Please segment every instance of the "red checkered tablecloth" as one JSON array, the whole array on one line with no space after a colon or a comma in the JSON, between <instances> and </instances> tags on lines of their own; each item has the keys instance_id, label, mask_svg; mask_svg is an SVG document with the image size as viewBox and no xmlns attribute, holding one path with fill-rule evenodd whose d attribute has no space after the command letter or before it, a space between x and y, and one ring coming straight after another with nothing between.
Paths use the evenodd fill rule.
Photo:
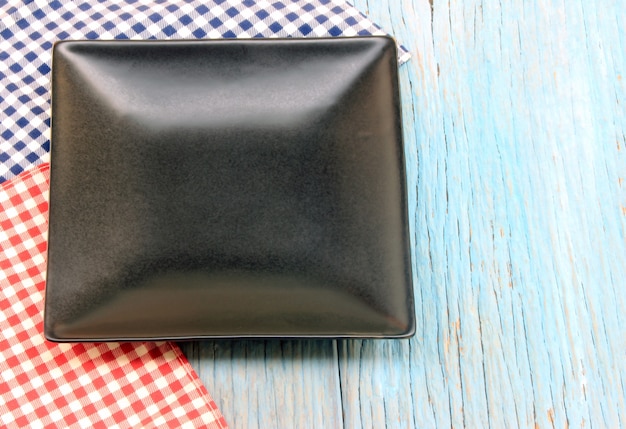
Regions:
<instances>
[{"instance_id":1,"label":"red checkered tablecloth","mask_svg":"<svg viewBox=\"0 0 626 429\"><path fill-rule=\"evenodd\" d=\"M170 343L97 343L57 344L46 341L43 336L43 308L45 277L45 260L48 204L47 200L49 165L43 164L0 185L0 427L41 427L124 428L129 427L226 428L226 424L215 404L178 347Z\"/></svg>"}]
</instances>

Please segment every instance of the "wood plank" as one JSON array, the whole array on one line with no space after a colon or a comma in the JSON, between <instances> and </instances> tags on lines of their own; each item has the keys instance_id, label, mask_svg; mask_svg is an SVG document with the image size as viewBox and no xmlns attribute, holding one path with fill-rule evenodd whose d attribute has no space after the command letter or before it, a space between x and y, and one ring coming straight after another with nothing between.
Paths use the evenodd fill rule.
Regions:
<instances>
[{"instance_id":1,"label":"wood plank","mask_svg":"<svg viewBox=\"0 0 626 429\"><path fill-rule=\"evenodd\" d=\"M185 351L233 427L528 427L626 427L626 191L624 181L626 173L626 9L610 2L549 0L539 5L521 0L448 2L421 0L355 0L355 4L383 26L392 30L413 53L413 60L401 69L413 231L418 332L411 341L338 341L329 341L209 342L185 344Z\"/></svg>"},{"instance_id":2,"label":"wood plank","mask_svg":"<svg viewBox=\"0 0 626 429\"><path fill-rule=\"evenodd\" d=\"M181 347L223 414L231 428L343 428L338 371L338 359L335 341L274 341L210 341L182 343Z\"/></svg>"},{"instance_id":3,"label":"wood plank","mask_svg":"<svg viewBox=\"0 0 626 429\"><path fill-rule=\"evenodd\" d=\"M414 237L418 333L406 346L396 342L340 343L339 351L345 427L370 427L380 425L385 405L394 400L404 403L405 389L398 391L393 372L408 367L412 410L407 405L403 415L413 414L414 421L388 422L390 427L511 427L536 425L540 427L625 426L626 332L623 313L626 308L626 195L622 179L626 173L624 88L625 18L623 7L592 2L544 2L539 6L525 2L445 2L424 0L389 2L357 0L356 5L385 27L392 28L414 55L402 73L404 92L414 100L404 102L409 163L417 180ZM367 377L354 369L368 367Z\"/></svg>"}]
</instances>

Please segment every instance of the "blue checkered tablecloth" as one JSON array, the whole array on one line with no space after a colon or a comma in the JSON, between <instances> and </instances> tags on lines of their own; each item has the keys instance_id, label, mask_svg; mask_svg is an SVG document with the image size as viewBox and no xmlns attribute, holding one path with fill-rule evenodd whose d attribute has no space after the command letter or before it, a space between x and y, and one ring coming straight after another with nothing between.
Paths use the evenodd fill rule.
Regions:
<instances>
[{"instance_id":1,"label":"blue checkered tablecloth","mask_svg":"<svg viewBox=\"0 0 626 429\"><path fill-rule=\"evenodd\" d=\"M342 0L125 0L52 1L42 0L27 1L0 1L0 183L35 165L46 162L49 149L51 49L55 41L68 39L184 39L278 37L319 37L387 34L353 6ZM400 46L399 61L403 62L409 59L408 52Z\"/></svg>"}]
</instances>

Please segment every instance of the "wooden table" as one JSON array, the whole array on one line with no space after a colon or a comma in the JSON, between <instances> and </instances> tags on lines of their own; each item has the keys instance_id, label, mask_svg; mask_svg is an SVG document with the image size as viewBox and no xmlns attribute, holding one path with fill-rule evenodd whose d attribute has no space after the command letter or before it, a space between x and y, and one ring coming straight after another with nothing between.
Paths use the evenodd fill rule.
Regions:
<instances>
[{"instance_id":1,"label":"wooden table","mask_svg":"<svg viewBox=\"0 0 626 429\"><path fill-rule=\"evenodd\" d=\"M355 5L399 38L411 51L413 59L401 68L401 79L416 284L417 334L411 341L221 341L184 344L183 348L233 428L314 428L585 427L626 427L626 7L619 1L577 0L522 1L358 0Z\"/></svg>"}]
</instances>

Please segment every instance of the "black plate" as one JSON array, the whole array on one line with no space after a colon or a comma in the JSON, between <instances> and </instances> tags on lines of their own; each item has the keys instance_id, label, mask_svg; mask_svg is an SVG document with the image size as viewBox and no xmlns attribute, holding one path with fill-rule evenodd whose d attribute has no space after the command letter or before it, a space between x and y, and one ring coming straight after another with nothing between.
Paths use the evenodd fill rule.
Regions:
<instances>
[{"instance_id":1,"label":"black plate","mask_svg":"<svg viewBox=\"0 0 626 429\"><path fill-rule=\"evenodd\" d=\"M45 322L45 336L52 341L81 341L266 337L403 337L413 335L414 319L403 149L394 40L384 37L365 38L199 41L71 41L56 43L53 54L50 219Z\"/></svg>"}]
</instances>

